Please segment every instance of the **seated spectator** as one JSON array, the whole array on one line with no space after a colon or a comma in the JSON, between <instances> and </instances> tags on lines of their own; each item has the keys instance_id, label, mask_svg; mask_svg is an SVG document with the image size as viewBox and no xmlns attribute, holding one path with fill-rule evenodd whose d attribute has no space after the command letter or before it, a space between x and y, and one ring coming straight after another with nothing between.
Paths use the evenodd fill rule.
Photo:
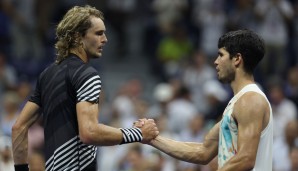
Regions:
<instances>
[{"instance_id":1,"label":"seated spectator","mask_svg":"<svg viewBox=\"0 0 298 171\"><path fill-rule=\"evenodd\" d=\"M3 171L14 171L14 164L12 154L12 147L11 138L7 136L1 136L0 139L0 170Z\"/></svg>"}]
</instances>

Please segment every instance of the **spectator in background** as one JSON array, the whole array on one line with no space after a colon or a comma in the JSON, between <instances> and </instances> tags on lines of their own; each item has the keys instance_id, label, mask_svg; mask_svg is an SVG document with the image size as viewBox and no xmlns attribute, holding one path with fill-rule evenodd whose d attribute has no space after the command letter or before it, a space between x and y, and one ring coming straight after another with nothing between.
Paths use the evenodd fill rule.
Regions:
<instances>
[{"instance_id":1,"label":"spectator in background","mask_svg":"<svg viewBox=\"0 0 298 171\"><path fill-rule=\"evenodd\" d=\"M269 84L268 89L269 87L268 92L270 100L272 106L273 118L275 120L274 125L274 138L282 137L283 136L285 132L285 128L288 122L292 120L295 120L297 116L297 108L294 103L285 96L281 83L280 79L274 80L276 78L272 78L273 80Z\"/></svg>"},{"instance_id":2,"label":"spectator in background","mask_svg":"<svg viewBox=\"0 0 298 171\"><path fill-rule=\"evenodd\" d=\"M207 103L206 105L208 108L208 109L204 116L207 122L212 125L212 124L216 123L220 120L224 110L228 102L228 93L220 83L219 81L215 80L209 80L205 82L204 81L203 89L202 87L204 94L204 98Z\"/></svg>"},{"instance_id":3,"label":"spectator in background","mask_svg":"<svg viewBox=\"0 0 298 171\"><path fill-rule=\"evenodd\" d=\"M9 91L5 93L3 98L4 102L4 110L0 117L2 118L0 119L1 125L1 130L2 130L4 135L11 136L12 131L12 127L16 120L19 115L19 111L20 99L18 95L15 91Z\"/></svg>"},{"instance_id":4,"label":"spectator in background","mask_svg":"<svg viewBox=\"0 0 298 171\"><path fill-rule=\"evenodd\" d=\"M152 8L155 14L156 20L157 20L157 24L160 29L158 30L161 30L162 34L167 35L167 34L172 32L173 30L174 29L172 24L177 22L178 21L183 21L184 17L185 17L185 13L187 10L189 6L187 5L189 5L187 0L153 0L152 3Z\"/></svg>"},{"instance_id":5,"label":"spectator in background","mask_svg":"<svg viewBox=\"0 0 298 171\"><path fill-rule=\"evenodd\" d=\"M195 105L192 101L191 99L191 95L192 95L188 88L182 86L176 93L173 99L168 105L168 122L169 130L172 132L179 134L181 130L185 130L188 128L188 124L193 117L198 113Z\"/></svg>"},{"instance_id":6,"label":"spectator in background","mask_svg":"<svg viewBox=\"0 0 298 171\"><path fill-rule=\"evenodd\" d=\"M285 92L286 96L296 104L296 107L298 107L298 75L298 65L295 66L288 69L287 78L285 88ZM297 115L296 117L298 117Z\"/></svg>"},{"instance_id":7,"label":"spectator in background","mask_svg":"<svg viewBox=\"0 0 298 171\"><path fill-rule=\"evenodd\" d=\"M200 29L200 33L199 48L200 49L206 54L208 63L209 62L213 62L217 54L217 47L216 45L219 38L225 31L225 29L227 21L227 16L223 9L225 1L223 0L211 0L207 1L203 0L196 0L196 5L194 10L193 11L194 22L196 26Z\"/></svg>"},{"instance_id":8,"label":"spectator in background","mask_svg":"<svg viewBox=\"0 0 298 171\"><path fill-rule=\"evenodd\" d=\"M197 114L189 121L188 128L184 130L181 131L180 136L179 136L181 141L192 142L197 142L199 143L204 141L204 138L206 133L204 129L205 122L202 114ZM179 170L186 171L195 171L205 166L189 163L183 161L179 161L179 166L178 164Z\"/></svg>"},{"instance_id":9,"label":"spectator in background","mask_svg":"<svg viewBox=\"0 0 298 171\"><path fill-rule=\"evenodd\" d=\"M294 0L293 5L294 10L293 25L293 32L294 30L293 36L294 34L293 41L293 45L295 60L295 64L298 65L298 47L297 49L298 45L298 1L296 0Z\"/></svg>"},{"instance_id":10,"label":"spectator in background","mask_svg":"<svg viewBox=\"0 0 298 171\"><path fill-rule=\"evenodd\" d=\"M135 10L136 10L138 1L136 0L107 0L106 3L107 10L106 12L107 22L109 22L115 31L117 38L117 43L116 47L118 54L116 54L118 58L122 58L129 52L126 50L130 47L127 47L127 30L128 22L133 18Z\"/></svg>"},{"instance_id":11,"label":"spectator in background","mask_svg":"<svg viewBox=\"0 0 298 171\"><path fill-rule=\"evenodd\" d=\"M176 159L172 158L164 153L161 152L150 146L142 146L143 150L143 152L146 158L158 157L158 158L162 160L155 166L159 166L163 168L162 169L161 171L172 171L178 168L178 162ZM162 135L166 137L176 139L180 139L180 134L178 134L174 132L169 129L169 120L167 115L163 114L156 118L155 120L160 133L160 135Z\"/></svg>"},{"instance_id":12,"label":"spectator in background","mask_svg":"<svg viewBox=\"0 0 298 171\"><path fill-rule=\"evenodd\" d=\"M194 49L193 45L190 39L189 39L187 31L185 26L181 23L175 23L171 26L173 30L160 41L158 45L156 54L157 56L157 60L154 67L155 67L154 71L155 71L156 76L159 76L161 81L167 81L170 79L177 77L181 63L185 63L185 61L189 58L192 53Z\"/></svg>"},{"instance_id":13,"label":"spectator in background","mask_svg":"<svg viewBox=\"0 0 298 171\"><path fill-rule=\"evenodd\" d=\"M288 58L285 52L287 44L289 40L288 33L288 24L292 21L294 13L293 8L288 0L257 0L256 3L255 10L257 17L260 21L258 31L264 39L266 43L266 56L261 63L262 71L264 75L268 74L273 75L277 74L281 76L285 71L286 67L288 63Z\"/></svg>"},{"instance_id":14,"label":"spectator in background","mask_svg":"<svg viewBox=\"0 0 298 171\"><path fill-rule=\"evenodd\" d=\"M129 80L128 80L119 88L119 92L115 98L112 102L112 107L113 112L116 117L119 117L120 125L122 127L127 127L131 126L131 122L132 123L140 117L137 116L136 105L141 99L141 95L143 88L143 86L141 80L134 78Z\"/></svg>"},{"instance_id":15,"label":"spectator in background","mask_svg":"<svg viewBox=\"0 0 298 171\"><path fill-rule=\"evenodd\" d=\"M291 149L295 147L295 141L298 141L298 121L296 120L292 120L287 123L284 134L280 137L278 137L274 139L273 148L273 170L278 171L290 171L291 166L291 162L290 157Z\"/></svg>"},{"instance_id":16,"label":"spectator in background","mask_svg":"<svg viewBox=\"0 0 298 171\"><path fill-rule=\"evenodd\" d=\"M6 113L5 108L5 103L4 105L5 99L4 94L8 91L14 90L17 86L17 75L16 71L14 67L8 64L7 59L7 55L2 52L0 52L0 114L1 112L0 118L2 118L4 117L4 113ZM0 119L0 127L1 125L2 119ZM0 131L1 132L2 132L2 128Z\"/></svg>"},{"instance_id":17,"label":"spectator in background","mask_svg":"<svg viewBox=\"0 0 298 171\"><path fill-rule=\"evenodd\" d=\"M0 94L2 94L6 91L8 90L15 89L17 85L17 74L15 68L7 63L7 57L4 53L0 52Z\"/></svg>"},{"instance_id":18,"label":"spectator in background","mask_svg":"<svg viewBox=\"0 0 298 171\"><path fill-rule=\"evenodd\" d=\"M17 92L20 98L20 104L21 102L20 109L23 108L23 107L27 101L30 95L32 90L32 86L30 82L25 80L21 80L23 81L19 81L17 89Z\"/></svg>"},{"instance_id":19,"label":"spectator in background","mask_svg":"<svg viewBox=\"0 0 298 171\"><path fill-rule=\"evenodd\" d=\"M24 0L20 1L16 0L5 0L1 1L4 12L11 18L10 29L11 33L10 34L12 42L11 48L12 56L17 59L22 59L26 58L33 59L31 58L37 59L41 59L44 55L44 48L43 43L40 36L37 31L37 26L35 8L35 4L38 0Z\"/></svg>"},{"instance_id":20,"label":"spectator in background","mask_svg":"<svg viewBox=\"0 0 298 171\"><path fill-rule=\"evenodd\" d=\"M215 80L216 76L215 70L209 65L205 54L201 51L197 51L192 54L191 58L185 68L182 69L181 77L181 81L190 91L192 95L191 98L195 105L198 111L202 113L206 113L208 110L207 102L205 99L203 90L203 86L207 81L211 80Z\"/></svg>"},{"instance_id":21,"label":"spectator in background","mask_svg":"<svg viewBox=\"0 0 298 171\"><path fill-rule=\"evenodd\" d=\"M150 160L149 162L148 158L146 159L142 153L142 149L140 145L138 144L134 144L130 146L129 149L123 159L119 164L119 169L117 170L126 171L144 171L150 169L151 165Z\"/></svg>"},{"instance_id":22,"label":"spectator in background","mask_svg":"<svg viewBox=\"0 0 298 171\"><path fill-rule=\"evenodd\" d=\"M162 115L167 115L168 113L167 109L168 103L172 100L174 93L173 87L168 83L160 83L156 85L154 89L153 95L155 102L149 109L147 116L149 118L157 118Z\"/></svg>"},{"instance_id":23,"label":"spectator in background","mask_svg":"<svg viewBox=\"0 0 298 171\"><path fill-rule=\"evenodd\" d=\"M0 139L0 170L3 171L14 171L14 164L12 154L12 147L11 138L7 136L1 136Z\"/></svg>"},{"instance_id":24,"label":"spectator in background","mask_svg":"<svg viewBox=\"0 0 298 171\"><path fill-rule=\"evenodd\" d=\"M130 147L119 166L118 170L125 171L172 171L176 169L172 167L170 167L168 161L168 157L167 157L160 152L156 150L154 150L150 152L144 152L144 148L138 144L134 144L130 146Z\"/></svg>"},{"instance_id":25,"label":"spectator in background","mask_svg":"<svg viewBox=\"0 0 298 171\"><path fill-rule=\"evenodd\" d=\"M230 30L234 30L244 28L255 30L257 29L257 26L255 12L252 10L254 6L255 0L238 0L233 2L235 2L235 7L234 7L229 11L227 12L228 18L227 29Z\"/></svg>"}]
</instances>

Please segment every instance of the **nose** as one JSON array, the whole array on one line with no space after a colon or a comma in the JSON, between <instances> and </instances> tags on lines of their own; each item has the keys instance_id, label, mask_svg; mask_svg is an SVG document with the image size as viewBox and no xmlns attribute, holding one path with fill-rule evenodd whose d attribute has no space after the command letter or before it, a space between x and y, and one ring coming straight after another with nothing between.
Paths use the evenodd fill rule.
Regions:
<instances>
[{"instance_id":1,"label":"nose","mask_svg":"<svg viewBox=\"0 0 298 171\"><path fill-rule=\"evenodd\" d=\"M214 62L214 65L217 66L218 64L218 57L217 57Z\"/></svg>"},{"instance_id":2,"label":"nose","mask_svg":"<svg viewBox=\"0 0 298 171\"><path fill-rule=\"evenodd\" d=\"M104 34L103 36L102 43L107 43L108 41L107 36Z\"/></svg>"}]
</instances>

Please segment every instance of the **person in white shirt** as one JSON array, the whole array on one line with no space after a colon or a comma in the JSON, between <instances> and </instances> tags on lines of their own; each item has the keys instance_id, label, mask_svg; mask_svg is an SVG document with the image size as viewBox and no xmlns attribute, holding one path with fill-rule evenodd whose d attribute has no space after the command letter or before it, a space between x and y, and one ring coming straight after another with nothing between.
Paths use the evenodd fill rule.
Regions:
<instances>
[{"instance_id":1,"label":"person in white shirt","mask_svg":"<svg viewBox=\"0 0 298 171\"><path fill-rule=\"evenodd\" d=\"M272 111L270 104L265 95L256 84L254 80L253 72L258 63L261 61L265 53L264 40L251 30L237 30L225 34L219 38L218 45L218 56L214 63L216 67L217 74L219 81L229 84L233 90L234 96L229 103L224 111L222 118L209 132L202 143L194 142L184 142L166 138L160 135L148 143L154 147L177 159L198 164L207 164L218 155L218 171L246 171L250 170L255 171L272 171L272 165L273 126ZM145 118L134 123L135 126L141 127L145 120Z\"/></svg>"}]
</instances>

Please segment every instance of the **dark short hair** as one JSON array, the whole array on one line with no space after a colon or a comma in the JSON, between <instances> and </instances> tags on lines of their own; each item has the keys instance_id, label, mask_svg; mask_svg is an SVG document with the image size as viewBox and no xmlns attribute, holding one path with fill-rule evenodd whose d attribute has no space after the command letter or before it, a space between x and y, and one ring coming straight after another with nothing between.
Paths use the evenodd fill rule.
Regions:
<instances>
[{"instance_id":1,"label":"dark short hair","mask_svg":"<svg viewBox=\"0 0 298 171\"><path fill-rule=\"evenodd\" d=\"M219 38L218 44L218 48L225 48L230 54L230 58L234 57L238 52L242 55L244 63L244 70L248 73L252 74L257 65L262 59L264 57L265 51L265 45L264 41L259 35L254 32L253 31L244 29L244 30L231 31L225 34Z\"/></svg>"}]
</instances>

